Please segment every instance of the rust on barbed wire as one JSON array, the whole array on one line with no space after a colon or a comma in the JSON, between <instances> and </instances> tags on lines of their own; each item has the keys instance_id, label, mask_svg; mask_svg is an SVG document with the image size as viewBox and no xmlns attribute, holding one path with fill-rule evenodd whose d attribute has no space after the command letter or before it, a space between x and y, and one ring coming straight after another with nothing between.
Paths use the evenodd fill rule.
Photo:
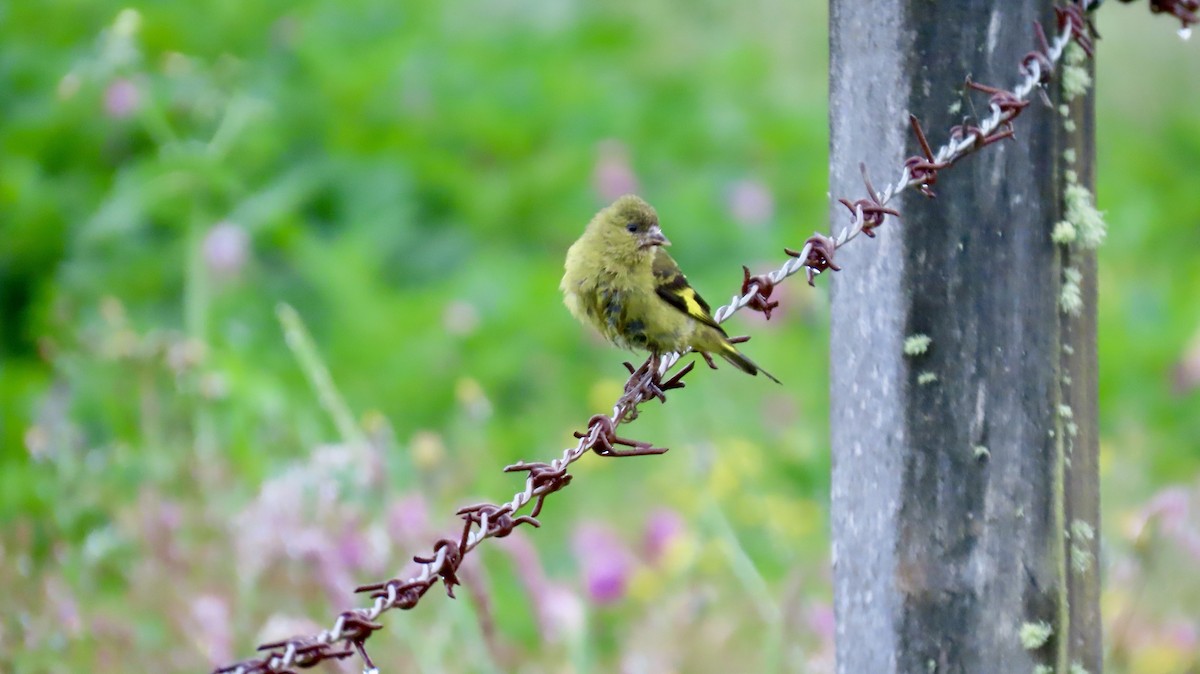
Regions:
<instances>
[{"instance_id":1,"label":"rust on barbed wire","mask_svg":"<svg viewBox=\"0 0 1200 674\"><path fill-rule=\"evenodd\" d=\"M624 389L625 393L616 406L625 408L624 417L620 420L627 422L637 418L637 403L655 398L665 403L665 391L684 388L686 384L681 380L694 368L694 363L689 363L668 380L663 381L660 376L658 359L650 357L637 369L629 362L624 362L623 366L631 373ZM637 402L629 404L629 400Z\"/></svg>"},{"instance_id":2,"label":"rust on barbed wire","mask_svg":"<svg viewBox=\"0 0 1200 674\"><path fill-rule=\"evenodd\" d=\"M572 476L567 472L565 464L558 466L545 462L529 463L520 462L506 467L503 472L529 471L530 475L527 480L531 486L533 495L537 497L532 510L526 522L536 527L541 525L535 518L540 514L545 497L565 487L570 483Z\"/></svg>"},{"instance_id":3,"label":"rust on barbed wire","mask_svg":"<svg viewBox=\"0 0 1200 674\"><path fill-rule=\"evenodd\" d=\"M847 231L852 232L860 232L871 238L875 237L874 229L884 224L887 215L900 216L899 211L888 207L875 189L869 177L865 163L859 163L860 171L868 197L852 202L844 198L837 200L851 212L851 224ZM915 116L910 115L910 120L919 139L924 145L929 161L924 160L920 157L912 157L904 163L906 175L913 176L912 180L926 196L933 197L933 193L927 187L936 181L936 171L941 167L931 162L932 156ZM823 248L832 241L833 249L816 251L828 261L832 259L832 252L847 241L834 241L821 237L811 237L806 243L810 258L819 245ZM918 177L914 172L914 160L922 164L922 173ZM785 248L785 253L795 257L791 251ZM809 283L812 286L812 274L810 270ZM841 269L830 266L836 271Z\"/></svg>"},{"instance_id":4,"label":"rust on barbed wire","mask_svg":"<svg viewBox=\"0 0 1200 674\"><path fill-rule=\"evenodd\" d=\"M378 672L373 661L366 650L365 645L365 639L353 641L353 644L358 652L364 664L364 672Z\"/></svg>"},{"instance_id":5,"label":"rust on barbed wire","mask_svg":"<svg viewBox=\"0 0 1200 674\"><path fill-rule=\"evenodd\" d=\"M1054 66L1048 55L1051 50L1042 23L1034 21L1033 24L1035 35L1038 41L1038 49L1028 52L1021 61L1020 72L1026 76L1036 76L1039 88L1047 85L1052 78ZM1035 63L1038 68L1034 70Z\"/></svg>"},{"instance_id":6,"label":"rust on barbed wire","mask_svg":"<svg viewBox=\"0 0 1200 674\"><path fill-rule=\"evenodd\" d=\"M949 129L947 145L934 152L917 117L911 113L908 119L921 153L903 160L903 179L880 193L872 185L864 165L860 165L868 197L852 201L846 198L837 199L851 213L851 226L834 241L833 250L861 233L874 238L875 229L883 225L888 215L899 216L899 212L886 205L897 194L910 186L929 199L937 196L933 189L940 171L953 165L965 156L1002 140L1014 138L1015 133L1012 123L1031 102L1026 98L1035 89L1046 99L1043 88L1049 81L1066 45L1074 40L1088 56L1093 56L1095 32L1086 12L1097 3L1078 0L1054 8L1059 33L1052 45L1041 24L1034 22L1035 49L1022 57L1017 69L1026 80L1012 90L981 84L966 77L965 88L989 94L988 104L992 114L986 121L975 124L964 122ZM822 260L832 260L828 244L811 239L806 243L807 261L817 262L808 271L810 282ZM786 250L790 256L801 257L801 252ZM814 256L819 244L823 249ZM1200 0L1184 0L1199 4Z\"/></svg>"},{"instance_id":7,"label":"rust on barbed wire","mask_svg":"<svg viewBox=\"0 0 1200 674\"><path fill-rule=\"evenodd\" d=\"M667 354L649 358L639 367L624 363L630 375L611 415L595 415L588 421L586 430L574 434L579 441L575 447L564 449L562 456L548 462L518 463L505 467L504 472L526 472L525 488L505 504L484 503L463 507L456 514L464 521L458 539L439 538L430 554L412 558L423 567L418 576L358 586L354 591L368 594L373 604L339 613L332 628L310 636L300 636L260 645L259 656L213 670L214 674L257 674L291 672L329 660L339 660L358 654L368 671L376 671L364 643L384 625L376 620L389 609L412 610L431 587L440 581L451 598L459 581L458 572L467 554L485 539L506 537L521 524L536 527L547 497L571 484L568 466L590 451L611 458L665 453L667 449L617 435L616 426L636 420L638 405L655 398L665 403L667 391L684 388L683 378L694 369L695 361L690 361L668 378L663 379L685 354ZM880 192L871 184L864 165L860 167L868 196L854 201L838 199L851 213L851 223L835 237L817 234L807 239L801 250L784 249L789 259L775 272L752 276L744 266L741 294L713 313L719 323L745 306L768 315L779 303L770 299L774 286L803 269L811 286L815 276L827 270L840 270L834 262L835 251L861 233L871 238L888 217L901 215L887 203L909 186L930 197L939 170L947 168L964 156L1012 135L1011 122L1028 103L1024 97L1047 82L1067 43L1074 39L1090 56L1094 33L1084 11L1092 3L1072 4L1056 9L1059 33L1052 45L1038 27L1039 49L1024 56L1018 68L1025 81L1011 91L969 83L970 88L990 93L991 118L976 125L960 125L951 130L949 143L934 154L915 116L909 119L923 154L906 159L901 179ZM1187 24L1195 22L1200 0L1151 0L1152 10L1173 13ZM515 514L532 503L530 515ZM729 340L737 343L749 338L739 337Z\"/></svg>"},{"instance_id":8,"label":"rust on barbed wire","mask_svg":"<svg viewBox=\"0 0 1200 674\"><path fill-rule=\"evenodd\" d=\"M885 206L876 199L860 199L854 202L842 198L838 201L850 211L852 222L860 228L863 234L871 238L875 237L874 229L884 224L887 215L900 216L899 211ZM926 190L928 184L923 182L919 184L918 189ZM930 191L927 196L934 196Z\"/></svg>"},{"instance_id":9,"label":"rust on barbed wire","mask_svg":"<svg viewBox=\"0 0 1200 674\"><path fill-rule=\"evenodd\" d=\"M750 309L761 312L768 321L771 317L772 310L779 306L780 302L770 300L775 284L768 275L751 275L748 266L742 266L744 275L741 290L742 295L751 295L751 299L746 306Z\"/></svg>"},{"instance_id":10,"label":"rust on barbed wire","mask_svg":"<svg viewBox=\"0 0 1200 674\"><path fill-rule=\"evenodd\" d=\"M470 532L474 526L485 527L485 520L492 532L491 537L503 538L509 535L517 525L528 524L536 528L540 527L540 522L536 519L536 515L522 515L515 518L511 516L512 508L511 504L497 505L488 503L484 503L458 509L456 514L464 519L465 524L460 547L465 549Z\"/></svg>"},{"instance_id":11,"label":"rust on barbed wire","mask_svg":"<svg viewBox=\"0 0 1200 674\"><path fill-rule=\"evenodd\" d=\"M968 76L965 83L968 88L990 94L989 104L998 107L1001 113L1000 122L1001 127L1007 130L1011 130L1011 121L1017 117L1031 102L1018 96L1012 91L982 84L974 81ZM1022 67L1028 65L1023 60Z\"/></svg>"},{"instance_id":12,"label":"rust on barbed wire","mask_svg":"<svg viewBox=\"0 0 1200 674\"><path fill-rule=\"evenodd\" d=\"M665 453L668 448L658 448L649 443L619 437L616 433L614 420L606 415L601 414L594 416L588 421L588 433L574 432L575 437L580 438L594 436L590 447L598 456L614 457L652 455ZM630 447L629 451L616 449L617 445Z\"/></svg>"},{"instance_id":13,"label":"rust on barbed wire","mask_svg":"<svg viewBox=\"0 0 1200 674\"><path fill-rule=\"evenodd\" d=\"M1150 12L1155 13L1165 13L1173 15L1181 21L1182 29L1186 30L1193 24L1200 23L1200 0L1149 0ZM1134 0L1120 0L1126 4Z\"/></svg>"},{"instance_id":14,"label":"rust on barbed wire","mask_svg":"<svg viewBox=\"0 0 1200 674\"><path fill-rule=\"evenodd\" d=\"M418 563L432 567L432 574L440 578L448 597L455 598L453 588L460 583L456 574L457 570L463 559L463 547L459 543L449 539L443 538L434 543L434 553L428 557L414 556L413 560ZM469 535L471 526L469 522L463 535L465 540Z\"/></svg>"},{"instance_id":15,"label":"rust on barbed wire","mask_svg":"<svg viewBox=\"0 0 1200 674\"><path fill-rule=\"evenodd\" d=\"M1060 31L1069 29L1071 37L1086 53L1090 57L1094 56L1094 39L1097 33L1086 13L1086 7L1082 4L1069 3L1062 6L1056 6L1055 10Z\"/></svg>"},{"instance_id":16,"label":"rust on barbed wire","mask_svg":"<svg viewBox=\"0 0 1200 674\"><path fill-rule=\"evenodd\" d=\"M905 160L903 164L919 192L929 198L936 197L931 187L936 183L938 170L948 167L952 162L937 162L916 116L909 114L910 125L924 155L915 155ZM854 212L855 206L873 204L872 208L876 208L873 214L878 216L878 221L869 227L864 226L864 233L870 237L874 237L872 229L882 223L884 210L866 176L865 165L859 164L872 199L858 201L853 206L844 199L840 201ZM864 207L864 215L869 214Z\"/></svg>"},{"instance_id":17,"label":"rust on barbed wire","mask_svg":"<svg viewBox=\"0 0 1200 674\"><path fill-rule=\"evenodd\" d=\"M826 270L840 271L841 267L834 263L834 253L837 247L836 242L828 236L818 233L806 240L803 250L808 251L804 259L807 283L810 287L814 286L814 278ZM800 258L803 252L784 247L784 253L790 257Z\"/></svg>"}]
</instances>

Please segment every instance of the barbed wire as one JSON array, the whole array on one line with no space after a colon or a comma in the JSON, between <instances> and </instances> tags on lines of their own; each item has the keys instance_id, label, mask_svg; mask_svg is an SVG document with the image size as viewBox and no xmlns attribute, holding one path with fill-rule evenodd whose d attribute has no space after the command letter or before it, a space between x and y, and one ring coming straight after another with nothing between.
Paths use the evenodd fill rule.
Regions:
<instances>
[{"instance_id":1,"label":"barbed wire","mask_svg":"<svg viewBox=\"0 0 1200 674\"><path fill-rule=\"evenodd\" d=\"M1190 36L1190 25L1200 23L1200 0L1149 0L1149 9L1153 14L1164 13L1169 14L1179 19L1181 23L1181 33L1185 38ZM1135 0L1120 0L1124 3L1129 3Z\"/></svg>"},{"instance_id":2,"label":"barbed wire","mask_svg":"<svg viewBox=\"0 0 1200 674\"><path fill-rule=\"evenodd\" d=\"M369 637L384 626L376 620L390 609L412 609L439 580L452 599L463 557L487 538L505 538L519 525L541 526L537 519L548 496L570 484L569 466L590 451L609 457L661 454L668 449L616 435L616 426L636 419L638 405L656 398L665 403L667 392L684 387L683 379L696 365L690 361L667 379L663 379L688 352L648 359L640 368L625 362L630 375L611 415L598 414L588 420L586 431L574 433L579 441L550 462L518 463L505 467L504 472L527 473L524 489L502 504L482 503L461 508L456 513L464 521L460 537L437 539L430 554L413 558L421 567L416 576L360 586L354 591L370 594L371 606L342 611L331 627L311 636L299 636L258 646L262 655L213 670L215 674L255 674L311 667L325 660L346 658L358 653L368 673L378 672L364 645ZM769 316L779 302L770 300L774 286L804 269L810 286L817 274L841 269L834 262L835 251L862 234L872 238L888 216L900 216L888 203L910 187L931 198L938 173L969 154L1013 135L1012 122L1029 103L1028 95L1048 83L1068 44L1073 40L1091 57L1093 33L1085 12L1093 3L1087 0L1055 9L1058 32L1049 43L1039 22L1034 24L1038 47L1020 60L1021 81L1010 91L966 81L967 88L989 94L989 116L976 126L966 124L951 128L947 142L933 153L915 115L909 121L923 153L904 160L898 180L877 192L860 164L868 196L855 201L838 199L851 213L851 222L835 237L814 233L799 251L784 248L789 259L776 271L754 276L744 266L741 292L712 314L719 324L746 307ZM516 515L532 502L529 515Z\"/></svg>"}]
</instances>

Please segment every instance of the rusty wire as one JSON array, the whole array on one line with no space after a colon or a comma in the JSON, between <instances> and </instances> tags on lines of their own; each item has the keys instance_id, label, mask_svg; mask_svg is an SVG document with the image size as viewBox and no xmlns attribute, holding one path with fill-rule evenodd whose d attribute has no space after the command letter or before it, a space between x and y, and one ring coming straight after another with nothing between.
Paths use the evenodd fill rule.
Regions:
<instances>
[{"instance_id":1,"label":"rusty wire","mask_svg":"<svg viewBox=\"0 0 1200 674\"><path fill-rule=\"evenodd\" d=\"M291 671L314 666L322 661L359 655L368 671L377 671L365 648L365 641L383 625L376 620L390 609L411 609L440 580L450 598L459 582L457 572L466 554L487 538L504 538L520 525L540 526L537 518L547 497L571 483L568 467L591 450L602 456L631 456L662 453L668 450L616 435L616 426L636 419L638 405L655 398L665 403L667 391L684 387L683 378L695 367L691 361L667 379L663 379L687 352L648 359L639 369L626 362L630 376L611 414L592 416L585 431L576 433L579 442L549 462L519 463L505 467L505 472L527 472L524 489L502 504L483 503L462 508L456 513L464 521L460 537L437 540L430 554L413 558L422 568L416 576L406 579L397 578L356 588L356 592L370 593L371 606L342 611L331 627L313 635L296 637L259 646L260 656L215 669L213 674L254 674ZM872 238L888 216L900 214L886 205L901 192L911 187L930 197L939 170L951 166L964 156L1012 135L1011 123L1028 103L1028 95L1046 82L1072 38L1090 54L1092 36L1084 13L1086 5L1071 4L1056 10L1059 33L1048 43L1039 25L1036 29L1040 49L1029 54L1020 62L1021 81L1010 91L968 82L968 87L990 94L990 115L977 125L952 128L948 142L933 152L915 117L909 118L923 154L906 159L896 182L877 192L861 166L868 196L857 201L839 200L852 213L852 220L835 238L818 233L808 239L800 251L785 249L789 259L776 271L752 276L745 267L741 292L712 314L721 323L746 306L767 316L778 303L769 299L775 285L804 269L811 286L815 274L840 269L834 262L834 252L862 233ZM529 515L516 514L532 502Z\"/></svg>"},{"instance_id":2,"label":"rusty wire","mask_svg":"<svg viewBox=\"0 0 1200 674\"><path fill-rule=\"evenodd\" d=\"M827 269L839 270L833 262L833 252L861 234L874 238L874 229L882 225L888 215L899 216L898 211L888 207L888 203L905 189L914 188L931 198L938 171L952 165L969 154L1013 135L1012 122L1029 103L1030 94L1048 82L1067 45L1074 39L1090 57L1093 47L1093 33L1086 17L1087 8L1094 3L1084 2L1056 8L1058 34L1049 42L1040 24L1034 24L1039 47L1025 56L1020 63L1021 81L1010 91L966 80L966 87L990 94L989 105L990 115L977 125L962 125L951 128L948 141L935 152L931 149L916 117L910 114L910 122L923 154L905 159L898 180L878 192L866 174L865 166L860 165L868 197L854 201L838 199L851 213L851 222L835 238L815 233L800 251L784 249L791 258L779 269L766 275L751 277L746 270L741 296L736 296L713 314L719 323L746 306L768 313L775 304L768 304L771 287L804 268L811 285L813 276ZM674 354L664 362L664 373L683 354Z\"/></svg>"},{"instance_id":3,"label":"rusty wire","mask_svg":"<svg viewBox=\"0 0 1200 674\"><path fill-rule=\"evenodd\" d=\"M1181 30L1187 31L1192 24L1200 23L1200 0L1149 0L1149 7L1151 12L1156 14L1161 13L1169 14L1180 20L1182 25ZM1135 0L1120 0L1126 4Z\"/></svg>"}]
</instances>

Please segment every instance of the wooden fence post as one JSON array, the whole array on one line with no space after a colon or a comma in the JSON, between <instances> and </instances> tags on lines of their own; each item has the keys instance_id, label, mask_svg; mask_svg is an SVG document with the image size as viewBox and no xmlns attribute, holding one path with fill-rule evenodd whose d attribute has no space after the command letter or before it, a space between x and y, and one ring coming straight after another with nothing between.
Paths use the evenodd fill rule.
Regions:
<instances>
[{"instance_id":1,"label":"wooden fence post","mask_svg":"<svg viewBox=\"0 0 1200 674\"><path fill-rule=\"evenodd\" d=\"M1076 98L1062 115L1058 73L1047 88L1053 108L1038 99L1015 121L1016 138L984 149L939 174L934 201L910 189L894 202L902 217L888 219L875 240L859 239L841 250L832 285L832 517L838 673L986 674L1100 672L1102 658L1099 613L1095 277L1094 254L1052 242L1051 232L1064 215L1064 193L1072 170L1079 185L1091 187L1094 128L1090 95ZM832 0L830 19L831 193L855 199L865 194L858 164L864 161L877 183L894 180L905 157L918 154L905 113L917 115L936 146L965 115L987 116L987 95L962 96L964 78L1008 89L1016 83L1021 58L1036 46L1032 23L1041 21L1052 36L1056 31L1052 6L1047 0ZM1077 269L1083 308L1076 314L1065 312L1061 294ZM905 354L905 339L921 334L931 338L926 352ZM835 231L845 226L846 211L838 205L833 217Z\"/></svg>"}]
</instances>

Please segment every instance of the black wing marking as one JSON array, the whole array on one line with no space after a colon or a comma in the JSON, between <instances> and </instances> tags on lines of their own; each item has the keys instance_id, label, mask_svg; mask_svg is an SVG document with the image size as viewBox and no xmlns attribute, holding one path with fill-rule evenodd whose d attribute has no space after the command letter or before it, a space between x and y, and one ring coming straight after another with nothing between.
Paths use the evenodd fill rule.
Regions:
<instances>
[{"instance_id":1,"label":"black wing marking","mask_svg":"<svg viewBox=\"0 0 1200 674\"><path fill-rule=\"evenodd\" d=\"M660 247L657 251L653 264L653 271L656 282L656 292L660 298L687 315L719 331L724 335L724 331L711 316L711 309L702 297L692 288L674 260Z\"/></svg>"}]
</instances>

